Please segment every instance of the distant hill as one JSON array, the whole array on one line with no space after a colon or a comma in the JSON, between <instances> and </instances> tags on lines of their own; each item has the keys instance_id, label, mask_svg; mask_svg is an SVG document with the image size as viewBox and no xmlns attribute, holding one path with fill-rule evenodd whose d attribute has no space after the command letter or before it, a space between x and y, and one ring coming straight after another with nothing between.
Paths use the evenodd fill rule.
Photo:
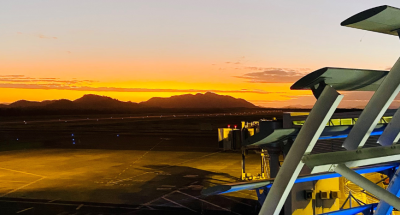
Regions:
<instances>
[{"instance_id":1,"label":"distant hill","mask_svg":"<svg viewBox=\"0 0 400 215\"><path fill-rule=\"evenodd\" d=\"M257 106L243 99L239 99L229 96L220 95L208 92L204 94L199 93L195 95L189 94L174 96L167 98L162 98L156 97L152 98L145 102L139 103L149 107L172 108L257 108Z\"/></svg>"},{"instance_id":2,"label":"distant hill","mask_svg":"<svg viewBox=\"0 0 400 215\"><path fill-rule=\"evenodd\" d=\"M17 101L8 105L1 105L0 108L17 108L30 109L30 108L55 110L60 109L95 109L99 110L106 109L119 109L152 108L256 108L258 107L243 99L239 99L229 96L218 95L218 94L208 92L204 94L199 93L195 95L188 94L184 95L174 96L167 98L157 98L159 97L152 98L147 101L139 103L121 101L109 97L90 94L85 95L82 97L73 101L65 99L57 100L48 100L40 102L23 100Z\"/></svg>"}]
</instances>

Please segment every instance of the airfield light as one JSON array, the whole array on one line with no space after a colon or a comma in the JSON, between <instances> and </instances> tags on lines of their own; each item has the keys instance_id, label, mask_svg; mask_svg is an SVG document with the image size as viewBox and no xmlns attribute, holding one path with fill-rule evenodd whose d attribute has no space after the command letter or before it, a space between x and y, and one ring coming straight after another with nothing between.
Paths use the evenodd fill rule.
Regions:
<instances>
[{"instance_id":1,"label":"airfield light","mask_svg":"<svg viewBox=\"0 0 400 215\"><path fill-rule=\"evenodd\" d=\"M230 125L228 125L228 128L230 128Z\"/></svg>"},{"instance_id":2,"label":"airfield light","mask_svg":"<svg viewBox=\"0 0 400 215\"><path fill-rule=\"evenodd\" d=\"M16 140L18 141L20 139L17 138Z\"/></svg>"},{"instance_id":3,"label":"airfield light","mask_svg":"<svg viewBox=\"0 0 400 215\"><path fill-rule=\"evenodd\" d=\"M73 136L74 136L74 134L70 135Z\"/></svg>"},{"instance_id":4,"label":"airfield light","mask_svg":"<svg viewBox=\"0 0 400 215\"><path fill-rule=\"evenodd\" d=\"M234 125L235 130L237 127L237 125Z\"/></svg>"},{"instance_id":5,"label":"airfield light","mask_svg":"<svg viewBox=\"0 0 400 215\"><path fill-rule=\"evenodd\" d=\"M71 140L74 141L74 139Z\"/></svg>"},{"instance_id":6,"label":"airfield light","mask_svg":"<svg viewBox=\"0 0 400 215\"><path fill-rule=\"evenodd\" d=\"M117 134L117 137L119 137L119 134Z\"/></svg>"},{"instance_id":7,"label":"airfield light","mask_svg":"<svg viewBox=\"0 0 400 215\"><path fill-rule=\"evenodd\" d=\"M75 142L72 143L75 144Z\"/></svg>"}]
</instances>

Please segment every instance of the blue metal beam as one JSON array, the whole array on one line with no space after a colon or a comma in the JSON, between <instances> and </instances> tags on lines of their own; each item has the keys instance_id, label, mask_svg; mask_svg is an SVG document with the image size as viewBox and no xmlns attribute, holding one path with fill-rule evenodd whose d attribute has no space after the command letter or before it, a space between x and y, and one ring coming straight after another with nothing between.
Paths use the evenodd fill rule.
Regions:
<instances>
[{"instance_id":1,"label":"blue metal beam","mask_svg":"<svg viewBox=\"0 0 400 215\"><path fill-rule=\"evenodd\" d=\"M398 197L400 196L400 175L399 177L400 172L400 168L398 168L391 180L389 185L387 188L388 191ZM375 214L378 215L390 215L392 212L393 208L394 207L383 201L380 201Z\"/></svg>"},{"instance_id":2,"label":"blue metal beam","mask_svg":"<svg viewBox=\"0 0 400 215\"><path fill-rule=\"evenodd\" d=\"M365 205L357 207L346 209L331 212L320 214L323 215L351 215L360 213L364 213L364 215L368 215L372 214L369 212L372 211L376 208L378 204L376 203L373 204Z\"/></svg>"},{"instance_id":3,"label":"blue metal beam","mask_svg":"<svg viewBox=\"0 0 400 215\"><path fill-rule=\"evenodd\" d=\"M210 195L215 195L227 193L235 192L243 190L249 190L261 188L270 188L275 179L268 179L266 180L258 180L247 182L234 183L222 185L219 185L212 187L207 188L202 190L202 194L207 196ZM323 174L300 176L295 180L295 183L299 183L319 180L332 178L341 177L341 175L336 173L325 173ZM399 163L393 163L391 164L384 164L379 166L365 167L354 169L353 170L359 174L363 174L367 173L384 171L385 170L398 167Z\"/></svg>"}]
</instances>

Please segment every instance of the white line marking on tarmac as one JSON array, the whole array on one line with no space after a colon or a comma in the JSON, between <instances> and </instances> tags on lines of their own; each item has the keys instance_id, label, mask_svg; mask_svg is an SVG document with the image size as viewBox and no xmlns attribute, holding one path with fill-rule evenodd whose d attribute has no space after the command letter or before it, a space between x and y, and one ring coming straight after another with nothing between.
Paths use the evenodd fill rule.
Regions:
<instances>
[{"instance_id":1,"label":"white line marking on tarmac","mask_svg":"<svg viewBox=\"0 0 400 215\"><path fill-rule=\"evenodd\" d=\"M162 140L160 141L147 151L140 157L136 160L129 165L131 166L139 161L146 155L161 143L165 140ZM115 182L110 181L109 183L118 183L122 180L117 180L119 181L113 181ZM118 177L119 176L129 168L129 167L127 168L120 173L119 173ZM116 176L115 178L117 178Z\"/></svg>"},{"instance_id":2,"label":"white line marking on tarmac","mask_svg":"<svg viewBox=\"0 0 400 215\"><path fill-rule=\"evenodd\" d=\"M137 207L140 208L144 206L148 205L160 199L161 198L165 197L177 191L178 190L175 190L171 191L171 192L164 195L160 197L154 199L146 203L142 204L142 206Z\"/></svg>"},{"instance_id":3,"label":"white line marking on tarmac","mask_svg":"<svg viewBox=\"0 0 400 215\"><path fill-rule=\"evenodd\" d=\"M43 176L31 173L20 171L15 170L11 169L4 168L0 167L0 169L11 171L20 173L32 175L40 177L46 177L44 176Z\"/></svg>"},{"instance_id":4,"label":"white line marking on tarmac","mask_svg":"<svg viewBox=\"0 0 400 215\"><path fill-rule=\"evenodd\" d=\"M232 201L245 205L249 206L250 207L254 207L252 205L239 201L225 196L221 195L219 195L220 197L231 200Z\"/></svg>"},{"instance_id":5,"label":"white line marking on tarmac","mask_svg":"<svg viewBox=\"0 0 400 215\"><path fill-rule=\"evenodd\" d=\"M27 208L19 211L15 213L22 213L22 212L30 210L34 208L35 207L30 207L32 208Z\"/></svg>"},{"instance_id":6,"label":"white line marking on tarmac","mask_svg":"<svg viewBox=\"0 0 400 215\"><path fill-rule=\"evenodd\" d=\"M178 165L182 165L181 164L189 162L193 160L196 160L213 155L222 152L220 151L216 152L214 152L206 155L184 161L183 162L172 165L165 167L157 169L156 169L153 171L145 172L141 174L127 178L118 180L119 181L109 182L110 183L118 183L124 181L129 180L133 178L141 176L149 173L153 173L153 172L167 168L173 167Z\"/></svg>"},{"instance_id":7,"label":"white line marking on tarmac","mask_svg":"<svg viewBox=\"0 0 400 215\"><path fill-rule=\"evenodd\" d=\"M182 192L178 190L177 192L178 192L185 195L198 200L209 204L214 206L215 207L222 209L226 211L228 211L232 213L240 215L240 214L237 213L228 209L222 207L212 203L196 197Z\"/></svg>"},{"instance_id":8,"label":"white line marking on tarmac","mask_svg":"<svg viewBox=\"0 0 400 215\"><path fill-rule=\"evenodd\" d=\"M78 210L83 206L85 205L83 204L81 204L75 209Z\"/></svg>"},{"instance_id":9,"label":"white line marking on tarmac","mask_svg":"<svg viewBox=\"0 0 400 215\"><path fill-rule=\"evenodd\" d=\"M39 204L49 204L54 205L71 206L76 206L76 203L52 203L40 202L26 201L22 201L4 200L0 199L0 202L11 202L22 203ZM93 205L86 205L90 207L101 208L109 208L124 209L133 210L137 208L132 207L127 207L111 206Z\"/></svg>"},{"instance_id":10,"label":"white line marking on tarmac","mask_svg":"<svg viewBox=\"0 0 400 215\"><path fill-rule=\"evenodd\" d=\"M24 188L39 181L44 179L46 177L43 177L39 179L27 184L15 189L8 192L0 196L1 197L3 197L14 192Z\"/></svg>"},{"instance_id":11,"label":"white line marking on tarmac","mask_svg":"<svg viewBox=\"0 0 400 215\"><path fill-rule=\"evenodd\" d=\"M21 183L27 183L30 181L23 181L9 180L1 180L0 178L0 182L8 182Z\"/></svg>"},{"instance_id":12,"label":"white line marking on tarmac","mask_svg":"<svg viewBox=\"0 0 400 215\"><path fill-rule=\"evenodd\" d=\"M60 199L54 199L52 200L51 200L47 203L51 203Z\"/></svg>"},{"instance_id":13,"label":"white line marking on tarmac","mask_svg":"<svg viewBox=\"0 0 400 215\"><path fill-rule=\"evenodd\" d=\"M163 190L161 191L170 190L173 188L167 187L160 187L162 188L157 188L157 190Z\"/></svg>"},{"instance_id":14,"label":"white line marking on tarmac","mask_svg":"<svg viewBox=\"0 0 400 215\"><path fill-rule=\"evenodd\" d=\"M194 212L198 213L198 212L192 209L182 205L176 202L171 200L164 197L161 198L163 199L170 202L179 206L187 209Z\"/></svg>"}]
</instances>

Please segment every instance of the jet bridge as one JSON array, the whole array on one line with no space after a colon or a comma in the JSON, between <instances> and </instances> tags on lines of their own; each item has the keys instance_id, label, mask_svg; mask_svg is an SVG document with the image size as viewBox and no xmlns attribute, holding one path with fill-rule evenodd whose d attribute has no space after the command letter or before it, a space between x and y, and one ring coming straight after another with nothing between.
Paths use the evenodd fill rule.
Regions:
<instances>
[{"instance_id":1,"label":"jet bridge","mask_svg":"<svg viewBox=\"0 0 400 215\"><path fill-rule=\"evenodd\" d=\"M256 189L261 205L260 215L279 215L295 183L299 183L303 180L319 180L318 176L328 177L342 176L362 188L371 195L380 200L378 205L361 206L350 210L326 214L353 214L357 213L385 215L391 213L394 207L400 211L400 182L398 178L399 170L395 170L400 158L400 152L396 143L400 137L400 110L396 111L389 122L384 125L379 125L389 106L400 91L400 58L394 65L390 71L379 71L329 67L318 70L303 77L292 86L292 90L303 90L310 89L317 99L315 104L301 128L297 128L267 131L262 131L245 140L245 147L257 146L262 148L277 147L281 144L286 145L290 139L290 146L284 161L275 178L267 180L224 185L203 190L203 194L218 194L247 189ZM385 5L362 11L340 23L344 26L381 33L389 35L400 36L400 9ZM337 130L328 126L333 114L343 97L338 91L376 91L353 125ZM342 147L348 151L330 152L323 154L310 154L319 138L334 137L345 138ZM366 170L371 171L383 172L390 178L390 182L386 190L360 175ZM367 140L371 135L381 135L376 142L382 147L368 148L363 148ZM300 176L300 171L306 166L310 169L312 175ZM320 199L326 199L326 192L320 192ZM383 170L378 168L386 167L391 165L391 167ZM311 201L310 195L305 196Z\"/></svg>"}]
</instances>

